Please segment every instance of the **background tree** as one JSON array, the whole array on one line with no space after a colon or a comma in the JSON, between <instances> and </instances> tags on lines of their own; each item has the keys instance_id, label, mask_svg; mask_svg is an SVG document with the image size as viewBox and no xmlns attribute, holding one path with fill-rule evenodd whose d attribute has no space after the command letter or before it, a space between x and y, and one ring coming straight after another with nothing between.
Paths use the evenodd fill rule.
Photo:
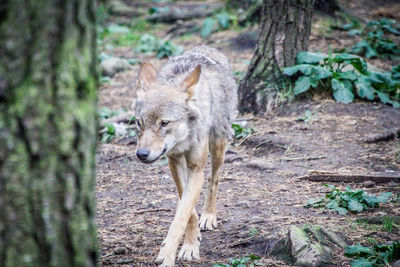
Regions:
<instances>
[{"instance_id":1,"label":"background tree","mask_svg":"<svg viewBox=\"0 0 400 267\"><path fill-rule=\"evenodd\" d=\"M97 242L94 218L95 214L94 197L96 130L96 88L98 78L96 68L95 0L55 1L25 1L11 0L1 2L0 9L0 176L0 266L95 266L97 257Z\"/></svg>"},{"instance_id":2,"label":"background tree","mask_svg":"<svg viewBox=\"0 0 400 267\"><path fill-rule=\"evenodd\" d=\"M261 26L258 43L255 52L245 76L242 80L239 87L240 112L257 112L266 110L272 102L272 99L275 97L277 84L281 79L282 75L281 68L287 66L294 65L296 56L299 51L307 50L309 41L312 14L313 0L272 0L270 1L264 1L261 14Z\"/></svg>"}]
</instances>

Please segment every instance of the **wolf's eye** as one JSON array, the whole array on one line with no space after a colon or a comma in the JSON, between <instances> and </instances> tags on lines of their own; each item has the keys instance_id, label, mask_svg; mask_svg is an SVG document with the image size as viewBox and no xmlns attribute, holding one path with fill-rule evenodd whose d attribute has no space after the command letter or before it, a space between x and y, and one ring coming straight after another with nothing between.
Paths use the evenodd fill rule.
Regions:
<instances>
[{"instance_id":1,"label":"wolf's eye","mask_svg":"<svg viewBox=\"0 0 400 267\"><path fill-rule=\"evenodd\" d=\"M160 127L165 127L171 122L169 121L161 121L160 125L162 126Z\"/></svg>"}]
</instances>

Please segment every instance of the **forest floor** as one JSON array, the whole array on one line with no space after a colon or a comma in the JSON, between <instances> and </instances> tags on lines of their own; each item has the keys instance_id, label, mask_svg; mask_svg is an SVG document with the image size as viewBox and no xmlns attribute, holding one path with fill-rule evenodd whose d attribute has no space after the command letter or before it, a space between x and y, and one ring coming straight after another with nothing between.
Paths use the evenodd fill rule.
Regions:
<instances>
[{"instance_id":1,"label":"forest floor","mask_svg":"<svg viewBox=\"0 0 400 267\"><path fill-rule=\"evenodd\" d=\"M390 232L379 226L355 222L356 218L365 216L400 215L400 200L383 203L378 209L370 210L357 215L350 213L344 216L326 210L304 207L308 199L322 196L330 190L321 182L311 182L298 179L313 170L338 172L348 174L365 174L400 175L400 139L368 144L362 141L364 137L399 127L400 123L400 110L380 103L359 101L349 104L338 103L329 97L316 96L293 101L263 116L246 115L242 117L255 132L246 139L235 140L229 145L225 163L222 168L217 208L219 223L218 230L203 232L200 250L201 259L193 263L177 263L177 266L210 266L217 262L227 263L228 259L241 257L253 254L261 257L260 262L265 266L283 266L288 264L269 255L269 248L279 239L287 234L289 225L319 224L336 233L350 244L368 245L400 239L400 230L396 227ZM139 163L135 155L135 136L100 144L97 155L97 220L101 253L100 262L102 266L151 266L173 218L177 199L177 194L165 158L149 166ZM179 36L171 40L187 49L201 43L218 48L231 59L234 72L245 72L255 47L244 48L234 45L238 35L255 29L230 30L214 33L206 41L195 34L183 38ZM138 69L137 63L132 69L118 74L100 88L99 95L100 106L115 110L122 108L129 111L133 101L134 87ZM325 24L330 18L317 14L314 19L310 50L327 52L329 45L333 47L348 46L356 41L343 32L328 29ZM341 189L350 186L376 195L388 191L395 195L400 193L400 185L393 183L371 184L368 188L366 183L330 183ZM132 47L113 47L113 55L128 58L134 57L142 61L148 60L158 67L167 60L132 52ZM365 19L374 16L371 5L364 5L362 1L346 1L349 12ZM331 266L349 266L349 259L343 256L343 249L335 248ZM152 33L163 38L171 25L159 25ZM393 63L387 60L376 60L369 62L385 69ZM197 211L202 210L203 194L197 206ZM208 162L205 173L207 178L210 173L210 167ZM383 1L398 8L394 1Z\"/></svg>"}]
</instances>

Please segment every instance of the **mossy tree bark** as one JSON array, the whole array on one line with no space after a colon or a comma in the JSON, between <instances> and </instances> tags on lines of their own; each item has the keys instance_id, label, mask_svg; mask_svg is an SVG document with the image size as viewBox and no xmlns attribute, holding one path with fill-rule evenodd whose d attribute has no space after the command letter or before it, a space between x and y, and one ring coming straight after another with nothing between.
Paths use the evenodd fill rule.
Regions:
<instances>
[{"instance_id":1,"label":"mossy tree bark","mask_svg":"<svg viewBox=\"0 0 400 267\"><path fill-rule=\"evenodd\" d=\"M96 130L96 90L98 77L96 67L95 0L55 1L29 1L7 0L0 3L0 179L0 266L95 266L97 258L97 242L94 218L95 214L94 197Z\"/></svg>"},{"instance_id":2,"label":"mossy tree bark","mask_svg":"<svg viewBox=\"0 0 400 267\"><path fill-rule=\"evenodd\" d=\"M277 83L282 79L282 67L294 65L296 56L299 51L307 50L308 46L311 27L313 0L264 0L262 11L261 26L258 43L254 54L246 74L242 80L239 87L240 110L242 113L247 112L261 112L267 110L275 98Z\"/></svg>"}]
</instances>

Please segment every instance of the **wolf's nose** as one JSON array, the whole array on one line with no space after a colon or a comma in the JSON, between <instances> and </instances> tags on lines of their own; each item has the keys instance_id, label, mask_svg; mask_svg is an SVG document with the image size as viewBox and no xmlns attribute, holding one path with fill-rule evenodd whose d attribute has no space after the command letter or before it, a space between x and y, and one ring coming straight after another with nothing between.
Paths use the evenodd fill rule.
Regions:
<instances>
[{"instance_id":1,"label":"wolf's nose","mask_svg":"<svg viewBox=\"0 0 400 267\"><path fill-rule=\"evenodd\" d=\"M138 149L136 154L139 159L142 160L146 160L150 153L150 151L149 150L144 148L139 148L141 149Z\"/></svg>"}]
</instances>

